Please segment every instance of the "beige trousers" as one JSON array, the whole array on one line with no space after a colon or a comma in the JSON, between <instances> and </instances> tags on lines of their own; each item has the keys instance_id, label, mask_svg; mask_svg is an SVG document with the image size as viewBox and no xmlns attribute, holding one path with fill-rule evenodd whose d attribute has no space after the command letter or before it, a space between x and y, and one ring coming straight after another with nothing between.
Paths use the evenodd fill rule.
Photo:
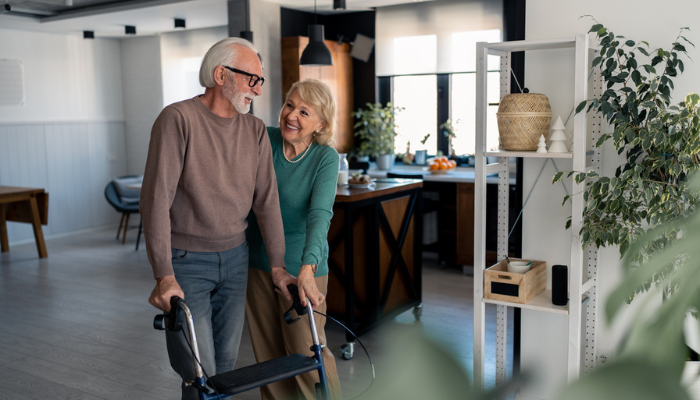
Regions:
<instances>
[{"instance_id":1,"label":"beige trousers","mask_svg":"<svg viewBox=\"0 0 700 400\"><path fill-rule=\"evenodd\" d=\"M310 349L313 343L306 316L292 325L286 324L282 315L293 305L275 291L270 273L254 268L249 268L247 293L246 316L257 363L291 354L314 355ZM319 380L317 371L311 372L261 387L262 400L292 400L301 399L316 400L315 385ZM327 375L330 396L331 400L341 400L342 396L334 357L327 346L323 349L323 359ZM324 327L327 318L314 313L320 342L327 345ZM328 275L314 278L320 292L327 296ZM325 300L316 311L326 314Z\"/></svg>"}]
</instances>

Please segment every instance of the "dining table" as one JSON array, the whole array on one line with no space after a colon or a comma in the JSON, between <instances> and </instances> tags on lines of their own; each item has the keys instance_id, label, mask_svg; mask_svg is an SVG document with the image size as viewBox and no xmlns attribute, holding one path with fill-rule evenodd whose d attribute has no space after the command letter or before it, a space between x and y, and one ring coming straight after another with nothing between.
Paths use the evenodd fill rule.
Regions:
<instances>
[{"instance_id":1,"label":"dining table","mask_svg":"<svg viewBox=\"0 0 700 400\"><path fill-rule=\"evenodd\" d=\"M0 248L1 252L9 252L9 241L7 227L7 221L13 222L30 223L33 228L38 253L40 258L47 258L47 253L45 241L42 229L42 225L47 225L48 221L48 194L44 189L38 188L15 187L11 186L0 186Z\"/></svg>"}]
</instances>

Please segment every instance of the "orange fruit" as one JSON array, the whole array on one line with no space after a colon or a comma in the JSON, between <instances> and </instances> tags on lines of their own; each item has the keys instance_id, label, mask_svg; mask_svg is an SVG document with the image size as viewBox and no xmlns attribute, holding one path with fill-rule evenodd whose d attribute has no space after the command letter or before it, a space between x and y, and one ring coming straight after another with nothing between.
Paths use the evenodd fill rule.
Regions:
<instances>
[{"instance_id":1,"label":"orange fruit","mask_svg":"<svg viewBox=\"0 0 700 400\"><path fill-rule=\"evenodd\" d=\"M435 162L431 164L430 163L429 170L436 170L440 169L439 163Z\"/></svg>"},{"instance_id":2,"label":"orange fruit","mask_svg":"<svg viewBox=\"0 0 700 400\"><path fill-rule=\"evenodd\" d=\"M456 166L456 161L452 160L448 160L449 168L455 168Z\"/></svg>"}]
</instances>

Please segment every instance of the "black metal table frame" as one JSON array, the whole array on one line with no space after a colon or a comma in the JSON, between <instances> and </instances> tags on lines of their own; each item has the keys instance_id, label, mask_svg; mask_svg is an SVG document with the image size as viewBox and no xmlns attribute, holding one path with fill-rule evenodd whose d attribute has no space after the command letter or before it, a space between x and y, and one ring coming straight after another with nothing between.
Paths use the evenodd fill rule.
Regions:
<instances>
[{"instance_id":1,"label":"black metal table frame","mask_svg":"<svg viewBox=\"0 0 700 400\"><path fill-rule=\"evenodd\" d=\"M340 241L344 239L345 250L344 254L345 272L341 271L338 265L329 260L329 268L340 281L345 290L345 323L359 336L377 327L383 320L392 318L413 307L417 319L419 319L422 305L422 243L423 229L422 206L422 188L419 187L353 202L334 202L334 208L344 209L344 233L339 233L330 244L330 254L340 245ZM355 294L354 263L354 222L363 212L366 216L366 270L367 304L362 304ZM413 285L409 285L411 300L394 309L384 316L384 311L392 284L397 271ZM398 236L394 236L382 206L383 202L400 198L410 196ZM392 252L388 275L382 291L380 287L379 252L379 229L384 229L385 236L389 241ZM414 217L414 276L412 280L401 252L407 235L411 217ZM361 311L361 316L369 316L361 324L356 321L354 310L356 303ZM347 343L354 343L353 336L346 332Z\"/></svg>"}]
</instances>

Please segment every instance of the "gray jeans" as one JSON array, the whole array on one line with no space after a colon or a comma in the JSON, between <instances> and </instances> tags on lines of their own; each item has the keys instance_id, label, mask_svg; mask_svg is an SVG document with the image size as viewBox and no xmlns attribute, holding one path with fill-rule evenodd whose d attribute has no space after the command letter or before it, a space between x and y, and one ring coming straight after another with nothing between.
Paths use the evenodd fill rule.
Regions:
<instances>
[{"instance_id":1,"label":"gray jeans","mask_svg":"<svg viewBox=\"0 0 700 400\"><path fill-rule=\"evenodd\" d=\"M172 248L172 262L176 278L185 295L184 300L192 312L202 366L205 372L210 376L233 370L237 357L244 323L248 264L248 246L246 241L238 247L222 252L191 252ZM171 366L180 375L184 382L193 381L195 376L193 355L182 332L166 332L167 345ZM182 385L182 400L198 400L198 390Z\"/></svg>"}]
</instances>

